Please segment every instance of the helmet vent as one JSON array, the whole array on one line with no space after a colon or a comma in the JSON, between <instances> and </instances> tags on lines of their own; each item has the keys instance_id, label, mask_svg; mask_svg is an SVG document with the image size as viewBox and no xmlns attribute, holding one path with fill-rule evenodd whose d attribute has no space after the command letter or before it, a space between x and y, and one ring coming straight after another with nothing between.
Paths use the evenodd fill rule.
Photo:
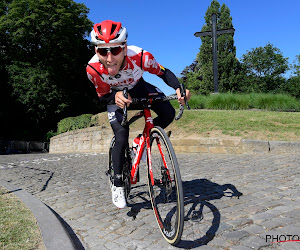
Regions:
<instances>
[{"instance_id":1,"label":"helmet vent","mask_svg":"<svg viewBox=\"0 0 300 250\"><path fill-rule=\"evenodd\" d=\"M111 34L113 34L117 26L118 25L113 24L111 30Z\"/></svg>"},{"instance_id":2,"label":"helmet vent","mask_svg":"<svg viewBox=\"0 0 300 250\"><path fill-rule=\"evenodd\" d=\"M98 26L97 28L101 36L102 35L103 35L102 31L101 26Z\"/></svg>"}]
</instances>

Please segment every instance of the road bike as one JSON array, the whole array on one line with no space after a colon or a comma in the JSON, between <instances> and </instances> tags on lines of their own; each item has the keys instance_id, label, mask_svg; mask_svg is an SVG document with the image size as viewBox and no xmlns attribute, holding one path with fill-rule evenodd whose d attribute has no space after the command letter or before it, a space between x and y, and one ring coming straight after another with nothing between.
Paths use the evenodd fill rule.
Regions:
<instances>
[{"instance_id":1,"label":"road bike","mask_svg":"<svg viewBox=\"0 0 300 250\"><path fill-rule=\"evenodd\" d=\"M169 137L161 127L153 125L153 121L150 110L151 106L154 102L169 101L167 100L177 99L177 95L169 96L156 96L149 94L149 98L132 98L132 104L143 104L143 110L137 113L127 122L127 107L124 108L122 126L128 125L129 126L139 118L145 117L145 125L143 133L140 137L139 144L135 154L133 152L134 148L128 144L124 153L125 157L122 176L125 189L125 197L127 201L131 188L131 184L136 184L139 180L139 166L144 150L146 150L147 160L147 172L149 192L151 202L155 217L161 232L166 241L172 245L176 245L180 242L184 224L184 200L182 182L177 158ZM113 137L110 144L109 153L109 164L107 174L112 185L114 176L112 162L112 149L115 143L115 137ZM180 104L180 110L175 119L178 120L183 115L184 106ZM185 97L185 90L183 85L181 85L181 95ZM128 96L126 87L122 92L127 99ZM185 105L189 108L187 101Z\"/></svg>"}]
</instances>

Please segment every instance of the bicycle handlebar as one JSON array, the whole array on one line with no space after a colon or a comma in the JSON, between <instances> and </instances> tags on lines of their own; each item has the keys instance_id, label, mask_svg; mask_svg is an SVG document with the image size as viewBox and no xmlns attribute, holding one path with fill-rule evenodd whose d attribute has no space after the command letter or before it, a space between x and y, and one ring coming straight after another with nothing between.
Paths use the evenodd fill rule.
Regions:
<instances>
[{"instance_id":1,"label":"bicycle handlebar","mask_svg":"<svg viewBox=\"0 0 300 250\"><path fill-rule=\"evenodd\" d=\"M177 95L175 93L174 95L166 96L154 96L147 98L132 98L132 104L144 104L149 103L150 99L152 102L160 102L178 99ZM188 102L186 98L186 91L183 83L180 84L181 96L184 97L185 103L185 104L187 107L189 111L190 109ZM127 123L127 106L125 105L123 109L123 118L121 124L123 126L125 126ZM184 105L180 104L179 109L179 111L176 117L175 116L175 120L179 120L182 116L184 111ZM126 86L123 90L123 96L126 98L128 98L128 89Z\"/></svg>"}]
</instances>

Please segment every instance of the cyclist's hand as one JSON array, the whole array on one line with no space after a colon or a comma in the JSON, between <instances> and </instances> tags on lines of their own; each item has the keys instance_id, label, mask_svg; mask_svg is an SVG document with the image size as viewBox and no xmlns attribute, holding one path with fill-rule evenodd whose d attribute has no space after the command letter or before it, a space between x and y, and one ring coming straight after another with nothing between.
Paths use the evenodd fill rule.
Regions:
<instances>
[{"instance_id":1,"label":"cyclist's hand","mask_svg":"<svg viewBox=\"0 0 300 250\"><path fill-rule=\"evenodd\" d=\"M129 107L129 106L132 101L132 99L129 93L128 94L128 99L127 99L123 96L123 92L122 91L118 91L115 96L115 102L117 106L123 109L126 103L127 107Z\"/></svg>"},{"instance_id":2,"label":"cyclist's hand","mask_svg":"<svg viewBox=\"0 0 300 250\"><path fill-rule=\"evenodd\" d=\"M185 105L185 102L184 97L181 97L181 92L179 87L178 89L177 87L176 92L178 98L178 102L183 105ZM189 100L191 96L191 92L187 89L186 90L186 97L187 101Z\"/></svg>"}]
</instances>

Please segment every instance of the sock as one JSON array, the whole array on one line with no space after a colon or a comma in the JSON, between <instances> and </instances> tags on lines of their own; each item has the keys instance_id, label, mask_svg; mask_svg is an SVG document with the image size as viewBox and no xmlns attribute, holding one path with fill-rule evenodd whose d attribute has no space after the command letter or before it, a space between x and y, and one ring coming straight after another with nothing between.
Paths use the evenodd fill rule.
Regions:
<instances>
[{"instance_id":1,"label":"sock","mask_svg":"<svg viewBox=\"0 0 300 250\"><path fill-rule=\"evenodd\" d=\"M123 186L122 175L116 174L114 177L114 186L118 187L122 187Z\"/></svg>"}]
</instances>

